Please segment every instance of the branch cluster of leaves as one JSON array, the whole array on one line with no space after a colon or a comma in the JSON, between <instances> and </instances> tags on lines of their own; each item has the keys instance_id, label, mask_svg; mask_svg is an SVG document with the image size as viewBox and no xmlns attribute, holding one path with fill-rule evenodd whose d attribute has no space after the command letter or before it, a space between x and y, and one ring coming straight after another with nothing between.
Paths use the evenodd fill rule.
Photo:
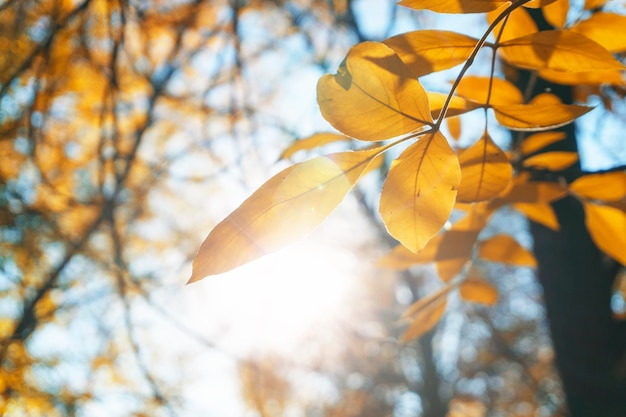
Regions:
<instances>
[{"instance_id":1,"label":"branch cluster of leaves","mask_svg":"<svg viewBox=\"0 0 626 417\"><path fill-rule=\"evenodd\" d=\"M592 109L584 105L564 103L549 91L529 98L515 85L497 74L497 64L502 61L512 67L531 71L533 76L568 85L623 84L623 66L613 55L626 50L626 37L620 34L626 17L599 10L604 2L588 2L573 21L567 0L448 0L405 0L399 3L412 9L427 9L442 13L486 13L489 25L480 40L452 31L422 30L401 34L380 42L365 42L352 47L335 75L324 75L317 84L318 102L324 118L343 135L319 134L295 144L286 154L305 148L313 148L335 140L360 140L368 143L360 149L321 156L292 166L270 179L211 232L196 255L191 282L226 271L274 251L306 235L324 219L367 172L379 168L386 152L399 147L400 155L392 161L381 191L379 213L390 235L401 244L381 260L381 265L402 269L418 263L434 262L445 287L414 305L405 314L414 321L404 337L411 340L434 326L443 312L447 293L458 286L464 299L489 304L498 298L493 289L468 262L474 258L520 266L535 266L533 255L505 234L483 240L478 236L496 209L511 205L534 221L556 230L560 227L550 203L571 194L584 204L588 229L599 248L626 266L626 172L620 171L582 176L571 183L533 180L530 170L560 171L578 162L573 152L542 152L546 147L566 137L555 129L570 123ZM462 67L447 94L425 91L419 77L457 66ZM444 120L453 140L461 133L460 115L475 111L485 112L482 130L472 126L461 129L476 138L474 144L464 149L444 135ZM516 141L508 152L498 147L490 132L491 111L502 128L533 133ZM466 75L480 50L492 50L491 68L484 76ZM541 8L545 19L559 29L539 31L526 8ZM466 216L449 227L449 218L457 210Z\"/></svg>"}]
</instances>

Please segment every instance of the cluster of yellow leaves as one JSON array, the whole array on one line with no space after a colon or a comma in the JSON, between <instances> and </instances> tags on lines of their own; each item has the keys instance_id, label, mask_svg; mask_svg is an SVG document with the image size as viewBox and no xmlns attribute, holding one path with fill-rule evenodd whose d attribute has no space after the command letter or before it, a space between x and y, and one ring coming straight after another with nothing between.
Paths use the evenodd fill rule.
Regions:
<instances>
[{"instance_id":1,"label":"cluster of yellow leaves","mask_svg":"<svg viewBox=\"0 0 626 417\"><path fill-rule=\"evenodd\" d=\"M527 99L515 84L494 75L494 67L486 76L464 76L480 48L489 48L511 66L536 72L539 76L567 84L622 83L623 66L612 53L626 50L626 37L620 28L625 17L607 13L588 13L571 25L566 19L570 7L566 0L435 0L403 0L399 4L416 9L427 9L443 13L487 13L489 29L480 40L450 31L421 30L398 35L381 42L365 42L352 47L336 74L323 76L317 85L318 101L322 114L342 135L320 134L299 142L283 154L286 158L298 151L349 138L376 143L376 147L324 156L289 167L268 181L210 233L195 257L191 282L232 269L303 237L332 211L365 172L375 158L393 146L404 148L391 164L381 191L379 211L388 232L401 243L379 262L382 266L403 269L419 263L434 262L444 285L441 290L417 302L405 314L413 322L404 337L411 340L431 328L444 312L447 294L457 286L463 299L486 304L495 304L498 292L468 265L473 258L517 266L535 267L534 256L509 236L501 235L479 240L479 234L494 211L505 204L513 206L533 220L556 230L559 226L550 203L570 193L583 201L591 234L600 248L622 263L626 263L626 173L617 173L583 177L567 187L556 183L531 182L522 169L561 171L578 161L575 152L540 152L546 147L565 138L561 132L544 132L571 122L592 109L581 105L561 103L557 96L546 93ZM486 122L478 141L466 149L453 149L439 127L447 117L449 130L458 138L461 126L455 116L479 109L493 112L499 124L511 130L538 132L527 137L516 151L515 162L519 160L522 170L514 173L512 156L504 151L491 139ZM464 64L448 95L425 90L418 77L460 65ZM545 18L558 29L540 31L524 7L542 8ZM444 231L444 226L455 208L467 212L465 217ZM602 192L598 184L610 182L617 188ZM496 41L488 42L491 31ZM588 1L587 8L598 7Z\"/></svg>"}]
</instances>

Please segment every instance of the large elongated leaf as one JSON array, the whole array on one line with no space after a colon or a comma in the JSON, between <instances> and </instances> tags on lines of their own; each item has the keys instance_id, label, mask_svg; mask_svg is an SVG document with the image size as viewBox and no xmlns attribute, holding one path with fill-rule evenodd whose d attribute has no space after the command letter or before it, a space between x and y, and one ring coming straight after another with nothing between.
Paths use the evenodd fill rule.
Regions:
<instances>
[{"instance_id":1,"label":"large elongated leaf","mask_svg":"<svg viewBox=\"0 0 626 417\"><path fill-rule=\"evenodd\" d=\"M495 77L465 76L458 85L456 93L464 98L478 102L485 105L489 96L489 104L496 105L520 104L524 102L523 94L515 85L508 81Z\"/></svg>"},{"instance_id":2,"label":"large elongated leaf","mask_svg":"<svg viewBox=\"0 0 626 417\"><path fill-rule=\"evenodd\" d=\"M492 33L494 37L499 36L499 42L503 42L528 35L538 31L537 25L532 18L529 13L525 8L519 8L511 12L507 18L496 25ZM500 14L498 9L487 14L487 19L489 24L492 24ZM504 24L504 30L502 28Z\"/></svg>"},{"instance_id":3,"label":"large elongated leaf","mask_svg":"<svg viewBox=\"0 0 626 417\"><path fill-rule=\"evenodd\" d=\"M558 151L548 152L535 155L525 159L523 162L523 167L530 167L538 169L543 169L553 171L561 171L572 165L578 161L578 153L574 152Z\"/></svg>"},{"instance_id":4,"label":"large elongated leaf","mask_svg":"<svg viewBox=\"0 0 626 417\"><path fill-rule=\"evenodd\" d=\"M582 85L586 84L593 85L607 84L616 85L624 84L624 78L623 71L619 70L608 70L585 72L577 72L575 73L545 69L539 71L539 76L546 80L556 84L569 85Z\"/></svg>"},{"instance_id":5,"label":"large elongated leaf","mask_svg":"<svg viewBox=\"0 0 626 417\"><path fill-rule=\"evenodd\" d=\"M460 202L475 202L488 200L493 198L500 194L508 185L512 177L513 171L512 167L506 155L493 141L487 133L481 139L460 154L459 159L462 174L462 178L457 197Z\"/></svg>"},{"instance_id":6,"label":"large elongated leaf","mask_svg":"<svg viewBox=\"0 0 626 417\"><path fill-rule=\"evenodd\" d=\"M460 294L463 299L467 301L474 302L486 305L493 305L497 302L498 296L498 292L496 288L490 284L475 271L471 271L467 278L459 285Z\"/></svg>"},{"instance_id":7,"label":"large elongated leaf","mask_svg":"<svg viewBox=\"0 0 626 417\"><path fill-rule=\"evenodd\" d=\"M523 266L536 267L536 260L531 252L523 247L511 236L502 234L494 236L482 242L479 248L478 255L480 258L494 262L517 266Z\"/></svg>"},{"instance_id":8,"label":"large elongated leaf","mask_svg":"<svg viewBox=\"0 0 626 417\"><path fill-rule=\"evenodd\" d=\"M432 122L427 95L423 88L414 75L394 51L382 43L364 42L353 47L348 54L344 63L335 75L325 75L319 80L317 88L318 101L322 114L333 126L346 135L363 140L377 141L403 135L416 130Z\"/></svg>"},{"instance_id":9,"label":"large elongated leaf","mask_svg":"<svg viewBox=\"0 0 626 417\"><path fill-rule=\"evenodd\" d=\"M553 230L558 231L560 228L556 214L551 205L547 203L524 203L520 202L518 203L513 203L513 208L514 208L524 214L528 219Z\"/></svg>"},{"instance_id":10,"label":"large elongated leaf","mask_svg":"<svg viewBox=\"0 0 626 417\"><path fill-rule=\"evenodd\" d=\"M193 271L190 282L197 281L208 275L220 274L279 249L302 238L322 222L336 207L383 148L370 149L372 150L339 153L318 157L287 168L270 179L255 192L225 219L212 230L200 248L193 262Z\"/></svg>"},{"instance_id":11,"label":"large elongated leaf","mask_svg":"<svg viewBox=\"0 0 626 417\"><path fill-rule=\"evenodd\" d=\"M618 14L605 12L596 12L591 15L589 19L579 22L569 30L574 31L586 36L604 47L611 52L621 52L626 50L626 31L623 29L626 28L626 16Z\"/></svg>"},{"instance_id":12,"label":"large elongated leaf","mask_svg":"<svg viewBox=\"0 0 626 417\"><path fill-rule=\"evenodd\" d=\"M445 137L439 131L420 139L406 149L392 166L383 187L380 203L380 214L390 234L413 252L419 251L440 230L447 220L453 208L461 175L457 156L450 147Z\"/></svg>"},{"instance_id":13,"label":"large elongated leaf","mask_svg":"<svg viewBox=\"0 0 626 417\"><path fill-rule=\"evenodd\" d=\"M331 143L341 141L349 141L351 138L335 133L324 132L314 134L306 138L300 139L296 141L283 152L279 158L284 159L289 158L296 153L303 150L310 150Z\"/></svg>"},{"instance_id":14,"label":"large elongated leaf","mask_svg":"<svg viewBox=\"0 0 626 417\"><path fill-rule=\"evenodd\" d=\"M522 155L529 155L534 153L552 144L562 140L566 138L566 134L563 132L553 131L555 132L544 132L533 134L525 138L521 145L521 151Z\"/></svg>"},{"instance_id":15,"label":"large elongated leaf","mask_svg":"<svg viewBox=\"0 0 626 417\"><path fill-rule=\"evenodd\" d=\"M601 250L626 267L626 212L612 207L587 202L583 203L585 214L585 222L588 230L593 240Z\"/></svg>"},{"instance_id":16,"label":"large elongated leaf","mask_svg":"<svg viewBox=\"0 0 626 417\"><path fill-rule=\"evenodd\" d=\"M523 104L503 105L493 106L496 118L500 124L512 130L527 131L539 131L551 129L569 124L577 118L590 111L592 107L576 105L541 103Z\"/></svg>"},{"instance_id":17,"label":"large elongated leaf","mask_svg":"<svg viewBox=\"0 0 626 417\"><path fill-rule=\"evenodd\" d=\"M419 10L426 9L441 13L476 13L492 11L509 2L504 0L402 0L398 3L403 6Z\"/></svg>"},{"instance_id":18,"label":"large elongated leaf","mask_svg":"<svg viewBox=\"0 0 626 417\"><path fill-rule=\"evenodd\" d=\"M434 72L450 68L462 63L469 57L477 42L474 38L454 32L439 30L419 30L401 34L388 39L383 42L395 51L403 61L414 73L418 77Z\"/></svg>"},{"instance_id":19,"label":"large elongated leaf","mask_svg":"<svg viewBox=\"0 0 626 417\"><path fill-rule=\"evenodd\" d=\"M618 201L626 197L626 172L621 171L616 172L602 173L583 176L575 180L569 187L571 191L587 199L609 202Z\"/></svg>"},{"instance_id":20,"label":"large elongated leaf","mask_svg":"<svg viewBox=\"0 0 626 417\"><path fill-rule=\"evenodd\" d=\"M410 306L404 314L404 317L412 319L412 322L402 336L402 341L408 341L416 339L433 328L440 320L445 310L447 303L447 294L455 287L448 285L433 293L419 300Z\"/></svg>"},{"instance_id":21,"label":"large elongated leaf","mask_svg":"<svg viewBox=\"0 0 626 417\"><path fill-rule=\"evenodd\" d=\"M624 70L623 65L613 57L611 53L594 41L578 33L566 30L553 30L540 32L503 42L500 46L500 50L504 59L510 63L521 68L537 70L546 69L568 72L588 72L602 70Z\"/></svg>"}]
</instances>

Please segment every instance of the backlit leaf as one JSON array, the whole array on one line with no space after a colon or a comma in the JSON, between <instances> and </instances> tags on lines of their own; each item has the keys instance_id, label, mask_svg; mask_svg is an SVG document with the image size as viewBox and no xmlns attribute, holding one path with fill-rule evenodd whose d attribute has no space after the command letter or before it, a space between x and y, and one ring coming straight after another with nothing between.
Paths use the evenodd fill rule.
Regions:
<instances>
[{"instance_id":1,"label":"backlit leaf","mask_svg":"<svg viewBox=\"0 0 626 417\"><path fill-rule=\"evenodd\" d=\"M626 212L612 207L586 202L583 203L585 214L585 222L588 230L593 240L601 250L624 266L626 266Z\"/></svg>"},{"instance_id":2,"label":"backlit leaf","mask_svg":"<svg viewBox=\"0 0 626 417\"><path fill-rule=\"evenodd\" d=\"M406 342L418 338L433 328L440 320L445 310L447 303L447 295L453 287L447 285L440 290L419 300L408 308L403 316L412 318L412 320L408 328L401 337L401 340Z\"/></svg>"},{"instance_id":3,"label":"backlit leaf","mask_svg":"<svg viewBox=\"0 0 626 417\"><path fill-rule=\"evenodd\" d=\"M489 93L489 103L495 105L521 104L524 100L523 95L519 89L512 83L503 79L492 77L470 76L465 76L458 85L456 93L464 98L478 102L482 104L486 104Z\"/></svg>"},{"instance_id":4,"label":"backlit leaf","mask_svg":"<svg viewBox=\"0 0 626 417\"><path fill-rule=\"evenodd\" d=\"M513 208L521 212L530 220L556 231L560 229L559 223L553 208L549 203L526 203L521 202L512 204Z\"/></svg>"},{"instance_id":5,"label":"backlit leaf","mask_svg":"<svg viewBox=\"0 0 626 417\"><path fill-rule=\"evenodd\" d=\"M626 16L614 13L602 12L595 12L588 19L580 22L570 28L570 30L586 36L601 45L609 51L614 52L622 52L626 50L626 31L623 29L626 28Z\"/></svg>"},{"instance_id":6,"label":"backlit leaf","mask_svg":"<svg viewBox=\"0 0 626 417\"><path fill-rule=\"evenodd\" d=\"M537 26L527 10L524 8L519 8L511 12L507 18L496 25L492 33L494 37L497 37L500 33L502 26L504 25L503 31L499 38L499 42L504 42L513 39L518 38L537 32L538 30ZM489 24L492 24L500 14L500 11L496 10L487 14L487 19Z\"/></svg>"},{"instance_id":7,"label":"backlit leaf","mask_svg":"<svg viewBox=\"0 0 626 417\"><path fill-rule=\"evenodd\" d=\"M460 284L459 288L461 297L465 300L490 306L496 304L498 297L498 293L497 289L486 281L479 275L475 271L473 274L471 271L467 278Z\"/></svg>"},{"instance_id":8,"label":"backlit leaf","mask_svg":"<svg viewBox=\"0 0 626 417\"><path fill-rule=\"evenodd\" d=\"M419 10L426 9L441 13L474 13L487 12L496 9L509 2L504 0L401 0L398 4L407 7Z\"/></svg>"},{"instance_id":9,"label":"backlit leaf","mask_svg":"<svg viewBox=\"0 0 626 417\"><path fill-rule=\"evenodd\" d=\"M563 198L567 193L563 187L554 182L529 182L524 176L518 175L511 184L510 188L501 194L499 198L509 203L548 203Z\"/></svg>"},{"instance_id":10,"label":"backlit leaf","mask_svg":"<svg viewBox=\"0 0 626 417\"><path fill-rule=\"evenodd\" d=\"M353 47L347 55L345 62L335 75L325 74L318 82L317 92L320 109L325 119L341 132L357 139L374 141L386 139L410 133L432 122L426 93L419 82L394 51L382 43L364 42Z\"/></svg>"},{"instance_id":11,"label":"backlit leaf","mask_svg":"<svg viewBox=\"0 0 626 417\"><path fill-rule=\"evenodd\" d=\"M462 63L469 57L477 42L474 38L454 32L439 30L420 30L404 33L387 39L383 42L396 52L402 60L414 73L417 77L450 68Z\"/></svg>"},{"instance_id":12,"label":"backlit leaf","mask_svg":"<svg viewBox=\"0 0 626 417\"><path fill-rule=\"evenodd\" d=\"M552 152L549 152L538 154L528 158L523 161L523 166L527 167L550 170L551 171L560 171L570 166L578 161L578 154L575 152L556 151Z\"/></svg>"},{"instance_id":13,"label":"backlit leaf","mask_svg":"<svg viewBox=\"0 0 626 417\"><path fill-rule=\"evenodd\" d=\"M480 105L457 96L453 96L450 102L446 116L447 117L451 117L465 113L480 108ZM431 109L431 114L434 119L438 118L448 95L447 94L432 92L427 93Z\"/></svg>"},{"instance_id":14,"label":"backlit leaf","mask_svg":"<svg viewBox=\"0 0 626 417\"><path fill-rule=\"evenodd\" d=\"M614 172L586 175L579 178L569 185L569 189L578 195L588 199L609 202L618 201L626 197L626 172L622 171Z\"/></svg>"},{"instance_id":15,"label":"backlit leaf","mask_svg":"<svg viewBox=\"0 0 626 417\"><path fill-rule=\"evenodd\" d=\"M565 132L560 132L554 131L552 132L545 132L537 133L530 135L524 139L521 145L521 151L522 155L529 155L538 151L552 144L565 139L566 136Z\"/></svg>"},{"instance_id":16,"label":"backlit leaf","mask_svg":"<svg viewBox=\"0 0 626 417\"><path fill-rule=\"evenodd\" d=\"M557 28L563 28L565 25L569 8L569 0L557 0L552 3L542 8L542 12L546 21L551 25Z\"/></svg>"},{"instance_id":17,"label":"backlit leaf","mask_svg":"<svg viewBox=\"0 0 626 417\"><path fill-rule=\"evenodd\" d=\"M503 105L493 106L496 118L500 124L512 130L527 131L538 131L551 129L569 124L577 118L590 111L592 107L576 105L558 104L546 104L525 104Z\"/></svg>"},{"instance_id":18,"label":"backlit leaf","mask_svg":"<svg viewBox=\"0 0 626 417\"><path fill-rule=\"evenodd\" d=\"M380 204L380 213L389 233L401 243L414 252L419 251L443 226L451 213L456 196L461 174L457 157L444 136L439 131L419 139L406 149L392 166L383 186Z\"/></svg>"},{"instance_id":19,"label":"backlit leaf","mask_svg":"<svg viewBox=\"0 0 626 417\"><path fill-rule=\"evenodd\" d=\"M334 210L371 162L384 148L378 148L365 151L345 152L318 157L292 166L279 173L265 183L225 219L212 230L201 246L193 262L193 271L190 282L198 281L206 276L220 274L270 253L298 240L309 233Z\"/></svg>"},{"instance_id":20,"label":"backlit leaf","mask_svg":"<svg viewBox=\"0 0 626 417\"><path fill-rule=\"evenodd\" d=\"M623 72L619 70L596 71L590 72L579 72L575 73L545 69L539 71L539 76L547 80L556 84L569 85L582 85L587 84L592 85L609 84L613 85L624 84L624 79Z\"/></svg>"},{"instance_id":21,"label":"backlit leaf","mask_svg":"<svg viewBox=\"0 0 626 417\"><path fill-rule=\"evenodd\" d=\"M331 143L341 141L348 141L351 139L343 135L332 133L317 133L313 135L296 141L280 155L280 159L285 159L289 158L297 152L303 150L309 150Z\"/></svg>"},{"instance_id":22,"label":"backlit leaf","mask_svg":"<svg viewBox=\"0 0 626 417\"><path fill-rule=\"evenodd\" d=\"M461 133L461 121L460 117L451 117L446 119L446 123L448 131L451 137L456 140L460 139Z\"/></svg>"},{"instance_id":23,"label":"backlit leaf","mask_svg":"<svg viewBox=\"0 0 626 417\"><path fill-rule=\"evenodd\" d=\"M493 141L487 133L469 148L463 151L459 156L459 161L461 168L462 178L457 197L458 200L464 202L474 202L487 200L495 197L501 193L508 185L512 177L513 172L512 167L506 155Z\"/></svg>"},{"instance_id":24,"label":"backlit leaf","mask_svg":"<svg viewBox=\"0 0 626 417\"><path fill-rule=\"evenodd\" d=\"M597 43L580 34L566 30L553 30L549 31L543 31L507 41L500 45L500 50L503 58L511 64L521 68L536 70L547 69L568 72L588 72L602 70L624 70L623 65L613 57L611 53Z\"/></svg>"},{"instance_id":25,"label":"backlit leaf","mask_svg":"<svg viewBox=\"0 0 626 417\"><path fill-rule=\"evenodd\" d=\"M607 4L607 0L585 0L584 4L584 8L587 10L598 8L602 7L606 2Z\"/></svg>"},{"instance_id":26,"label":"backlit leaf","mask_svg":"<svg viewBox=\"0 0 626 417\"><path fill-rule=\"evenodd\" d=\"M536 267L537 264L534 255L527 249L523 247L512 237L508 235L501 234L492 237L482 242L479 248L478 253L479 258L490 261L516 266L521 266Z\"/></svg>"},{"instance_id":27,"label":"backlit leaf","mask_svg":"<svg viewBox=\"0 0 626 417\"><path fill-rule=\"evenodd\" d=\"M533 0L529 2L524 4L524 7L531 8L540 8L548 5L558 0Z\"/></svg>"}]
</instances>

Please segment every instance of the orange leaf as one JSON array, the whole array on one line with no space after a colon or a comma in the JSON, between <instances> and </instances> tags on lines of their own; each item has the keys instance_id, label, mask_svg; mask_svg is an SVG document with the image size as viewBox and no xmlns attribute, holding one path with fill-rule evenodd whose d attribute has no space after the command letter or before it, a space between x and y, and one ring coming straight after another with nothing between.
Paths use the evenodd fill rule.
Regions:
<instances>
[{"instance_id":1,"label":"orange leaf","mask_svg":"<svg viewBox=\"0 0 626 417\"><path fill-rule=\"evenodd\" d=\"M586 36L604 47L611 52L622 52L626 50L626 32L624 29L626 26L626 16L618 14L605 12L596 12L591 15L589 19L580 22L569 29Z\"/></svg>"},{"instance_id":2,"label":"orange leaf","mask_svg":"<svg viewBox=\"0 0 626 417\"><path fill-rule=\"evenodd\" d=\"M317 133L313 135L296 141L281 154L280 159L285 159L289 158L301 150L310 150L331 143L341 141L348 141L351 139L343 135L332 133Z\"/></svg>"},{"instance_id":3,"label":"orange leaf","mask_svg":"<svg viewBox=\"0 0 626 417\"><path fill-rule=\"evenodd\" d=\"M298 240L308 234L330 214L342 200L371 162L385 148L378 148L365 151L345 152L318 157L292 166L279 173L265 183L225 219L212 230L201 246L193 262L193 273L189 282L197 281L206 276L220 274L282 248Z\"/></svg>"},{"instance_id":4,"label":"orange leaf","mask_svg":"<svg viewBox=\"0 0 626 417\"><path fill-rule=\"evenodd\" d=\"M584 9L589 10L602 7L606 2L607 4L607 0L585 0Z\"/></svg>"},{"instance_id":5,"label":"orange leaf","mask_svg":"<svg viewBox=\"0 0 626 417\"><path fill-rule=\"evenodd\" d=\"M586 84L593 85L608 84L615 85L624 84L624 79L623 74L621 70L596 71L590 72L579 72L575 73L545 69L538 72L540 77L555 84L570 85L582 85Z\"/></svg>"},{"instance_id":6,"label":"orange leaf","mask_svg":"<svg viewBox=\"0 0 626 417\"><path fill-rule=\"evenodd\" d=\"M335 75L325 75L319 80L317 90L319 106L324 118L342 133L358 139L374 141L386 139L410 133L432 122L427 96L422 86L393 50L381 43L365 42L354 46L349 52L344 63Z\"/></svg>"},{"instance_id":7,"label":"orange leaf","mask_svg":"<svg viewBox=\"0 0 626 417\"><path fill-rule=\"evenodd\" d=\"M467 301L474 302L486 305L494 305L497 301L498 297L498 293L497 289L486 281L479 275L475 275L475 271L474 274L470 274L459 286L460 294L463 299Z\"/></svg>"},{"instance_id":8,"label":"orange leaf","mask_svg":"<svg viewBox=\"0 0 626 417\"><path fill-rule=\"evenodd\" d=\"M542 12L547 22L551 25L557 28L563 28L565 25L569 8L569 0L557 0L542 8Z\"/></svg>"},{"instance_id":9,"label":"orange leaf","mask_svg":"<svg viewBox=\"0 0 626 417\"><path fill-rule=\"evenodd\" d=\"M496 9L509 2L504 0L402 0L397 4L410 8L420 10L426 9L441 13L474 13L487 12Z\"/></svg>"},{"instance_id":10,"label":"orange leaf","mask_svg":"<svg viewBox=\"0 0 626 417\"><path fill-rule=\"evenodd\" d=\"M512 237L508 235L501 234L492 237L482 242L479 248L478 256L485 260L517 266L521 266L536 267L537 264L535 258L531 252L523 247Z\"/></svg>"},{"instance_id":11,"label":"orange leaf","mask_svg":"<svg viewBox=\"0 0 626 417\"><path fill-rule=\"evenodd\" d=\"M424 75L450 68L462 63L469 57L477 42L474 38L454 32L439 30L419 30L401 34L390 38L384 41L386 45L395 51L406 65L413 71L416 77L420 77Z\"/></svg>"},{"instance_id":12,"label":"orange leaf","mask_svg":"<svg viewBox=\"0 0 626 417\"><path fill-rule=\"evenodd\" d=\"M488 93L489 95L489 104L498 105L521 104L524 100L523 95L519 89L512 83L503 79L492 77L470 76L465 76L458 85L456 93L464 98L478 102L482 104L487 104Z\"/></svg>"},{"instance_id":13,"label":"orange leaf","mask_svg":"<svg viewBox=\"0 0 626 417\"><path fill-rule=\"evenodd\" d=\"M533 134L525 138L521 145L521 151L522 155L529 155L534 153L552 144L565 139L566 136L564 132L544 132Z\"/></svg>"},{"instance_id":14,"label":"orange leaf","mask_svg":"<svg viewBox=\"0 0 626 417\"><path fill-rule=\"evenodd\" d=\"M452 117L480 108L480 105L457 96L453 96L450 102L446 116L447 117ZM448 94L432 92L427 92L431 110L432 117L436 119L439 118L441 110L447 98Z\"/></svg>"},{"instance_id":15,"label":"orange leaf","mask_svg":"<svg viewBox=\"0 0 626 417\"><path fill-rule=\"evenodd\" d=\"M536 24L528 12L525 8L518 8L509 14L508 18L502 21L495 26L493 32L493 36L497 37L500 33L503 23L504 27L502 34L500 35L499 42L504 42L513 39L518 38L537 32L538 29ZM487 14L487 19L489 24L492 24L501 12L497 10Z\"/></svg>"},{"instance_id":16,"label":"orange leaf","mask_svg":"<svg viewBox=\"0 0 626 417\"><path fill-rule=\"evenodd\" d=\"M512 167L506 155L493 141L487 133L481 139L460 154L459 159L462 174L462 178L457 197L457 200L464 202L474 202L488 200L497 196L506 188L512 177L513 172Z\"/></svg>"},{"instance_id":17,"label":"orange leaf","mask_svg":"<svg viewBox=\"0 0 626 417\"><path fill-rule=\"evenodd\" d=\"M546 203L524 203L520 202L512 204L513 208L521 212L530 220L556 231L560 230L560 226L554 210L550 204Z\"/></svg>"},{"instance_id":18,"label":"orange leaf","mask_svg":"<svg viewBox=\"0 0 626 417\"><path fill-rule=\"evenodd\" d=\"M503 42L500 47L503 58L511 64L521 68L534 70L549 69L567 72L588 72L602 70L624 70L623 65L613 57L611 53L597 43L580 34L566 30L550 30L536 33Z\"/></svg>"},{"instance_id":19,"label":"orange leaf","mask_svg":"<svg viewBox=\"0 0 626 417\"><path fill-rule=\"evenodd\" d=\"M509 203L548 203L560 199L568 193L559 184L552 182L532 182L520 181L518 176L515 182L510 189L498 197Z\"/></svg>"},{"instance_id":20,"label":"orange leaf","mask_svg":"<svg viewBox=\"0 0 626 417\"><path fill-rule=\"evenodd\" d=\"M433 328L439 322L445 311L447 300L447 294L452 288L450 285L437 292L419 300L408 308L412 314L404 316L410 316L412 321L408 328L400 339L405 342L418 338Z\"/></svg>"},{"instance_id":21,"label":"orange leaf","mask_svg":"<svg viewBox=\"0 0 626 417\"><path fill-rule=\"evenodd\" d=\"M380 203L380 214L390 234L413 252L419 251L443 226L451 213L456 196L461 174L457 157L444 136L439 131L419 139L402 153L392 166L383 187Z\"/></svg>"},{"instance_id":22,"label":"orange leaf","mask_svg":"<svg viewBox=\"0 0 626 417\"><path fill-rule=\"evenodd\" d=\"M612 207L586 202L583 203L585 211L585 222L588 230L594 242L601 250L624 266L626 266L626 212Z\"/></svg>"},{"instance_id":23,"label":"orange leaf","mask_svg":"<svg viewBox=\"0 0 626 417\"><path fill-rule=\"evenodd\" d=\"M570 123L577 118L590 111L592 107L562 104L546 104L521 104L493 106L496 118L500 124L512 130L525 131L538 131L556 128Z\"/></svg>"},{"instance_id":24,"label":"orange leaf","mask_svg":"<svg viewBox=\"0 0 626 417\"><path fill-rule=\"evenodd\" d=\"M614 172L586 175L579 178L569 185L569 189L576 194L587 199L609 202L614 202L626 197L626 172L622 171Z\"/></svg>"},{"instance_id":25,"label":"orange leaf","mask_svg":"<svg viewBox=\"0 0 626 417\"><path fill-rule=\"evenodd\" d=\"M460 139L461 133L461 121L460 117L451 117L447 119L446 120L447 128L452 138L456 140Z\"/></svg>"},{"instance_id":26,"label":"orange leaf","mask_svg":"<svg viewBox=\"0 0 626 417\"><path fill-rule=\"evenodd\" d=\"M578 161L578 154L575 152L556 151L554 152L549 152L538 154L528 158L523 161L523 166L554 171L560 171L570 166Z\"/></svg>"}]
</instances>

